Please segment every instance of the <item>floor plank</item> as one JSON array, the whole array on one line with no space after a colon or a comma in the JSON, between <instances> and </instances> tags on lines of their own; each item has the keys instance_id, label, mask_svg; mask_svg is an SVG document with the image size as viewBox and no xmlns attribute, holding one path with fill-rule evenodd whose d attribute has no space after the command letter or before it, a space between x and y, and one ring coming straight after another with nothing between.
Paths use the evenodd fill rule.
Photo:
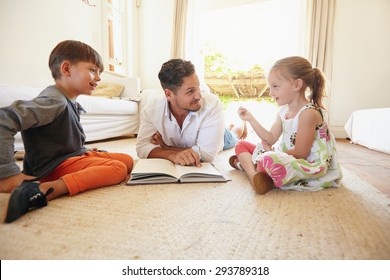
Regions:
<instances>
[{"instance_id":1,"label":"floor plank","mask_svg":"<svg viewBox=\"0 0 390 280\"><path fill-rule=\"evenodd\" d=\"M372 150L360 145L350 143L350 141L346 139L336 139L340 166L341 165L350 170L379 190L384 193L390 198L390 154L388 154Z\"/></svg>"}]
</instances>

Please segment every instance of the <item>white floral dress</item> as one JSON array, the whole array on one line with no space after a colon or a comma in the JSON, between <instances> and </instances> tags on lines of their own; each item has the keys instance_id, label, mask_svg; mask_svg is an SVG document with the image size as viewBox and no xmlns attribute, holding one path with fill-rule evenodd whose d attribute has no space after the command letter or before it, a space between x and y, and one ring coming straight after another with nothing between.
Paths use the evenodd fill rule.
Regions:
<instances>
[{"instance_id":1,"label":"white floral dress","mask_svg":"<svg viewBox=\"0 0 390 280\"><path fill-rule=\"evenodd\" d=\"M295 141L298 125L299 117L303 110L310 108L319 110L324 120L324 114L322 110L310 103L303 106L293 119L286 119L285 116L288 110L287 106L280 107L278 114L282 121L283 127L282 138L279 145L279 149L275 151L264 152L260 143L253 153L253 158L257 165L257 170L268 173L274 182L276 187L285 190L316 191L328 187L337 187L342 176L341 168L338 163L334 136L329 131L327 124L325 121L316 128L316 135L309 156L305 159L297 159L293 156L286 154L285 151L293 149L295 145Z\"/></svg>"}]
</instances>

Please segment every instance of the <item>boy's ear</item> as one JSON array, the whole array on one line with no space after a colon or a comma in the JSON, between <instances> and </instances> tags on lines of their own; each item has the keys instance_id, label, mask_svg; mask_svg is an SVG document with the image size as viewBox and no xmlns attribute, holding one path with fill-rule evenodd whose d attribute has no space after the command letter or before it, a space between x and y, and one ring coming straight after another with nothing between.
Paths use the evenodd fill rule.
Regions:
<instances>
[{"instance_id":1,"label":"boy's ear","mask_svg":"<svg viewBox=\"0 0 390 280\"><path fill-rule=\"evenodd\" d=\"M69 61L63 61L60 67L60 69L62 76L70 76L70 71L71 65Z\"/></svg>"}]
</instances>

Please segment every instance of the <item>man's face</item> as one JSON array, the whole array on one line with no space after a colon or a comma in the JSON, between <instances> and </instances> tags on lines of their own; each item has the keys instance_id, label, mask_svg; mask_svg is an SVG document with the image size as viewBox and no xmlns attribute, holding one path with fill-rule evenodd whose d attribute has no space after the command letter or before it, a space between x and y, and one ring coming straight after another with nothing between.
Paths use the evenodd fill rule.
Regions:
<instances>
[{"instance_id":1,"label":"man's face","mask_svg":"<svg viewBox=\"0 0 390 280\"><path fill-rule=\"evenodd\" d=\"M177 110L177 109L194 112L198 111L201 107L200 101L202 97L199 87L199 80L195 72L193 75L183 78L183 84L177 89L175 93L170 90L170 94L166 94L171 106L171 110Z\"/></svg>"}]
</instances>

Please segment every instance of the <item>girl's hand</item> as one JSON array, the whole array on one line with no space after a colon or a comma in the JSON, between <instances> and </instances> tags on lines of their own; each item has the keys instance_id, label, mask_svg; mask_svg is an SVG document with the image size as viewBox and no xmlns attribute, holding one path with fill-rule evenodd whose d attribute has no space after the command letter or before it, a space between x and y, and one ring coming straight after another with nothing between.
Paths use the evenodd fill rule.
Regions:
<instances>
[{"instance_id":1,"label":"girl's hand","mask_svg":"<svg viewBox=\"0 0 390 280\"><path fill-rule=\"evenodd\" d=\"M273 151L273 150L272 146L267 143L266 141L262 140L262 145L264 150L267 151Z\"/></svg>"},{"instance_id":2,"label":"girl's hand","mask_svg":"<svg viewBox=\"0 0 390 280\"><path fill-rule=\"evenodd\" d=\"M241 119L245 121L251 121L253 117L253 115L245 108L240 106L238 110L238 114Z\"/></svg>"}]
</instances>

